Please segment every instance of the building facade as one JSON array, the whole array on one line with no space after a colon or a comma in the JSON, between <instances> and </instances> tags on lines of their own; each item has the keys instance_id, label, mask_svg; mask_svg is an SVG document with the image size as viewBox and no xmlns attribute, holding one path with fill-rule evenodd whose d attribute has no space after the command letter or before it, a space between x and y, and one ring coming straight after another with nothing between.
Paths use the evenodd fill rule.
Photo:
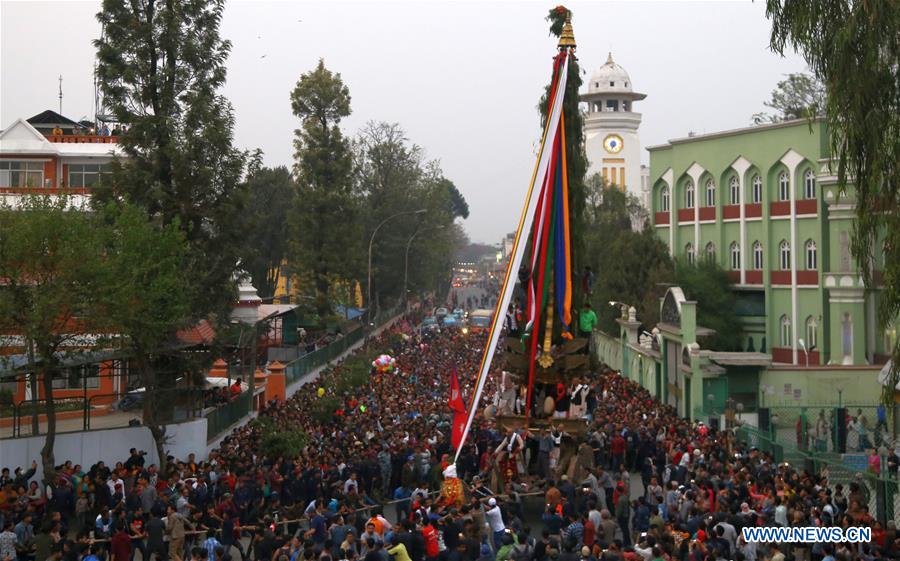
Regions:
<instances>
[{"instance_id":1,"label":"building facade","mask_svg":"<svg viewBox=\"0 0 900 561\"><path fill-rule=\"evenodd\" d=\"M83 207L88 201L92 188L110 171L109 164L120 152L116 137L109 131L105 134L95 134L84 126L53 111L47 110L28 119L18 119L0 132L0 204L16 208L21 197L35 194L46 195L69 194L72 206ZM127 360L92 360L82 359L79 364L64 368L64 375L51 383L57 398L108 396L111 402L115 393L121 393L134 386L137 382L127 369ZM17 333L6 333L0 336L0 371L12 367L21 367L26 363L24 339ZM11 392L14 402L43 398L43 388L37 387L37 395L32 395L32 388L23 379L14 377L0 382L0 392ZM84 334L79 337L90 338L97 334ZM79 326L72 325L73 332L80 330Z\"/></svg>"},{"instance_id":2,"label":"building facade","mask_svg":"<svg viewBox=\"0 0 900 561\"><path fill-rule=\"evenodd\" d=\"M0 133L0 202L14 206L21 196L31 194L53 194L64 193L71 195L74 206L85 203L90 195L91 188L110 172L109 165L115 156L121 154L116 137L111 134L87 134L78 128L79 124L51 111L45 111L27 120L19 118Z\"/></svg>"},{"instance_id":3,"label":"building facade","mask_svg":"<svg viewBox=\"0 0 900 561\"><path fill-rule=\"evenodd\" d=\"M610 52L607 62L595 71L588 82L587 92L581 95L585 116L584 128L586 153L588 160L588 177L598 173L609 183L617 186L638 198L642 203L647 204L646 169L641 167L641 146L639 132L642 116L633 110L633 103L645 98L646 94L634 91L630 77L624 68L614 62Z\"/></svg>"},{"instance_id":4,"label":"building facade","mask_svg":"<svg viewBox=\"0 0 900 561\"><path fill-rule=\"evenodd\" d=\"M711 258L729 271L739 297L739 310L747 340L742 351L769 353L774 364L807 365L867 365L884 363L896 339L896 325L880 328L877 319L879 288L867 289L850 247L856 199L852 188L841 194L830 166L828 139L824 123L801 120L677 139L650 148L651 218L653 228L674 257L690 262ZM879 251L874 264L876 285L883 267L883 253Z\"/></svg>"}]
</instances>

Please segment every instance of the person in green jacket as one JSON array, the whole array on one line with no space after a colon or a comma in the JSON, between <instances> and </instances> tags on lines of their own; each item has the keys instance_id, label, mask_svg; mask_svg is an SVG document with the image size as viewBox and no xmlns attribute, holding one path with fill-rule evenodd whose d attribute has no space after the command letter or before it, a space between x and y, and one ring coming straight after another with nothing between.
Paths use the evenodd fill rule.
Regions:
<instances>
[{"instance_id":1,"label":"person in green jacket","mask_svg":"<svg viewBox=\"0 0 900 561\"><path fill-rule=\"evenodd\" d=\"M589 302L585 302L582 310L578 317L579 329L579 336L585 338L590 338L591 335L598 321L598 319Z\"/></svg>"}]
</instances>

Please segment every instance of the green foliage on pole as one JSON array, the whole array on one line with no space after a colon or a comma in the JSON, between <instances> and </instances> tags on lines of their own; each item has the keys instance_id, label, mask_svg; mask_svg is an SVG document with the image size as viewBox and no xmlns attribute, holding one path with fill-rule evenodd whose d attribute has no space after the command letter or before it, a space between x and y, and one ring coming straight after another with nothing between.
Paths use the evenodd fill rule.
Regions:
<instances>
[{"instance_id":1,"label":"green foliage on pole","mask_svg":"<svg viewBox=\"0 0 900 561\"><path fill-rule=\"evenodd\" d=\"M584 142L584 118L579 108L579 90L583 82L579 65L573 50L570 54L567 79L563 102L563 109L565 124L565 138L568 179L568 200L570 231L572 272L581 270L585 264L583 236L585 229L585 208L586 190L585 177L588 165ZM560 5L550 11L546 19L551 23L550 32L552 36L559 37L566 17L572 13ZM548 115L550 90L552 85L553 75L551 81L546 88L538 106L541 116L541 126L543 130ZM573 308L579 307L584 298L579 283L574 278L573 295Z\"/></svg>"}]
</instances>

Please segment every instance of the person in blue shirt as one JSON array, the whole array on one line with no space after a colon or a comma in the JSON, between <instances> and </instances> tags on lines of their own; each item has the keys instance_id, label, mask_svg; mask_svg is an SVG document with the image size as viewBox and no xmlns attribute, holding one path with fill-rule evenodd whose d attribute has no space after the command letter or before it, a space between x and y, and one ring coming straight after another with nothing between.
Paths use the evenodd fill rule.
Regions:
<instances>
[{"instance_id":1,"label":"person in blue shirt","mask_svg":"<svg viewBox=\"0 0 900 561\"><path fill-rule=\"evenodd\" d=\"M560 535L562 526L564 522L563 518L559 514L552 506L548 505L541 519L543 524L549 531L551 535Z\"/></svg>"},{"instance_id":2,"label":"person in blue shirt","mask_svg":"<svg viewBox=\"0 0 900 561\"><path fill-rule=\"evenodd\" d=\"M396 503L396 505L398 520L403 520L407 518L409 514L411 491L409 488L402 484L394 490L393 499L400 502Z\"/></svg>"},{"instance_id":3,"label":"person in blue shirt","mask_svg":"<svg viewBox=\"0 0 900 561\"><path fill-rule=\"evenodd\" d=\"M310 529L308 533L314 543L322 545L327 538L327 522L323 512L323 508L320 502L316 507L316 513L312 518L310 522Z\"/></svg>"},{"instance_id":4,"label":"person in blue shirt","mask_svg":"<svg viewBox=\"0 0 900 561\"><path fill-rule=\"evenodd\" d=\"M877 422L874 430L875 434L876 444L881 444L884 440L884 436L888 431L886 410L884 405L878 405L876 409L876 416Z\"/></svg>"},{"instance_id":5,"label":"person in blue shirt","mask_svg":"<svg viewBox=\"0 0 900 561\"><path fill-rule=\"evenodd\" d=\"M222 548L222 545L219 541L215 536L212 535L203 542L203 547L208 553L208 558L211 560L216 560L216 548Z\"/></svg>"},{"instance_id":6,"label":"person in blue shirt","mask_svg":"<svg viewBox=\"0 0 900 561\"><path fill-rule=\"evenodd\" d=\"M99 547L95 544L91 544L89 548L89 553L82 558L82 561L100 561L99 556Z\"/></svg>"},{"instance_id":7,"label":"person in blue shirt","mask_svg":"<svg viewBox=\"0 0 900 561\"><path fill-rule=\"evenodd\" d=\"M638 498L638 502L633 515L633 525L635 533L647 532L649 530L650 510L646 502L646 498L642 496Z\"/></svg>"}]
</instances>

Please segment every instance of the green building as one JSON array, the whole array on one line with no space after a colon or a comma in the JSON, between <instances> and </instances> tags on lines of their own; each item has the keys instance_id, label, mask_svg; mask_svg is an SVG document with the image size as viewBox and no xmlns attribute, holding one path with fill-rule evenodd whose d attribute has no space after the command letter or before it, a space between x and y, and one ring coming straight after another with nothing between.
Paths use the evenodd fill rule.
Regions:
<instances>
[{"instance_id":1,"label":"green building","mask_svg":"<svg viewBox=\"0 0 900 561\"><path fill-rule=\"evenodd\" d=\"M654 230L668 246L673 257L689 260L713 259L730 272L739 295L739 310L746 336L742 351L769 354L772 364L808 367L823 365L861 366L884 363L896 339L896 326L880 329L877 322L878 289L866 289L850 247L855 209L854 192L839 193L836 176L829 168L829 145L825 123L800 120L676 139L650 148L651 219ZM875 279L879 279L883 255L876 256Z\"/></svg>"}]
</instances>

